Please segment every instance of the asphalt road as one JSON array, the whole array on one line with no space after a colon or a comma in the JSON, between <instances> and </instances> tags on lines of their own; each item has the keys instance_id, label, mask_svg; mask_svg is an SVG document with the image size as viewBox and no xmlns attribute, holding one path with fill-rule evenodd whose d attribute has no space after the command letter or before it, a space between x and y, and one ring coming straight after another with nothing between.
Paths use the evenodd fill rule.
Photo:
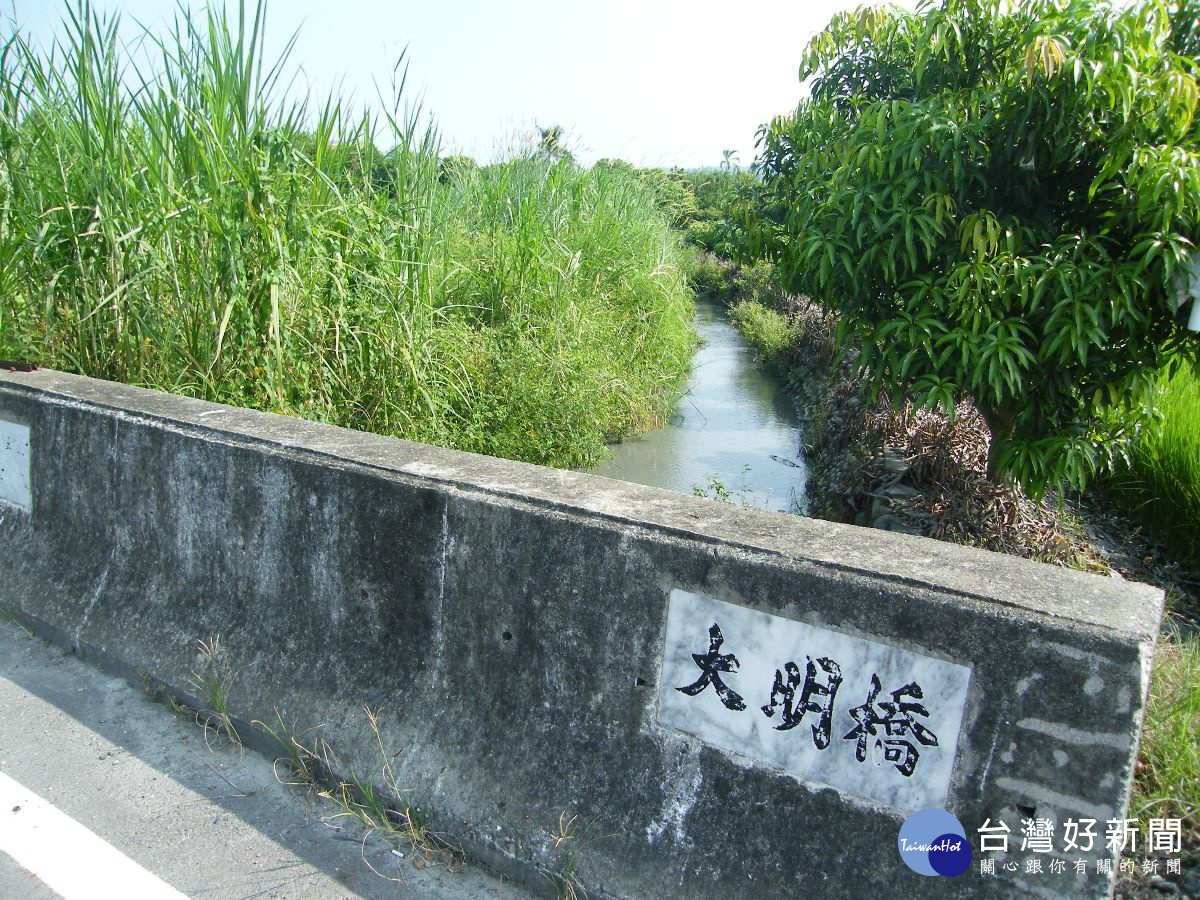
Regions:
<instances>
[{"instance_id":1,"label":"asphalt road","mask_svg":"<svg viewBox=\"0 0 1200 900\"><path fill-rule=\"evenodd\" d=\"M311 791L280 784L267 757L207 737L193 720L149 699L143 692L32 636L7 619L0 618L0 897L43 898L257 898L513 898L527 895L480 869L414 864L412 849L363 832L355 822L333 817L338 809Z\"/></svg>"}]
</instances>

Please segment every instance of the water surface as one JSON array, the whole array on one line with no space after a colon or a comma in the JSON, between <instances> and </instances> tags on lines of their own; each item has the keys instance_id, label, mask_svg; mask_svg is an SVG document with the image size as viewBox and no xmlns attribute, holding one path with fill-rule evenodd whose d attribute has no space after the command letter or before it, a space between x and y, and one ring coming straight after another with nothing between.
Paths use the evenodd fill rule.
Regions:
<instances>
[{"instance_id":1,"label":"water surface","mask_svg":"<svg viewBox=\"0 0 1200 900\"><path fill-rule=\"evenodd\" d=\"M687 493L697 485L712 496L711 479L717 479L732 495L732 502L788 512L802 511L806 467L800 455L801 435L795 408L779 381L754 363L750 349L735 326L726 321L722 304L698 298L695 323L703 344L693 358L693 368L684 393L665 427L613 446L613 458L590 470L595 474Z\"/></svg>"}]
</instances>

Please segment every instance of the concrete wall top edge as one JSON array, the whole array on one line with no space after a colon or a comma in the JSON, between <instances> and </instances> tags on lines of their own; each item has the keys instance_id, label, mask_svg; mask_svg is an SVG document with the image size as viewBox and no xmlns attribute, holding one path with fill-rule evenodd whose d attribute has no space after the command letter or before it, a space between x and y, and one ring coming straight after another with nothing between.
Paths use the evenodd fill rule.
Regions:
<instances>
[{"instance_id":1,"label":"concrete wall top edge","mask_svg":"<svg viewBox=\"0 0 1200 900\"><path fill-rule=\"evenodd\" d=\"M507 500L560 509L635 526L655 527L685 538L777 555L789 561L895 578L917 586L926 586L1138 638L1154 637L1161 619L1163 595L1159 589L935 540L722 504L668 491L595 476L445 449L328 425L47 370L25 373L0 370L0 419L4 395L108 409L226 440L232 439L276 446L282 451L329 458Z\"/></svg>"}]
</instances>

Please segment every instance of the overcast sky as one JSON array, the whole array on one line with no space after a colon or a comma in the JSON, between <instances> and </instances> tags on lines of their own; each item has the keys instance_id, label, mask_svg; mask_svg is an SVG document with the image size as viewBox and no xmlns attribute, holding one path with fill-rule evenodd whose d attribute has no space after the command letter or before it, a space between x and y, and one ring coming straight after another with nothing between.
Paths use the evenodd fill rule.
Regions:
<instances>
[{"instance_id":1,"label":"overcast sky","mask_svg":"<svg viewBox=\"0 0 1200 900\"><path fill-rule=\"evenodd\" d=\"M743 166L753 161L755 129L773 116L793 109L801 94L796 70L806 41L826 24L835 10L859 5L841 0L747 0L725 3L691 0L620 0L582 3L569 0L422 0L276 0L268 6L268 46L278 49L299 28L291 62L303 70L303 86L320 97L335 89L364 103L374 103L377 83L387 89L396 61L407 47L410 100L421 96L438 123L446 150L468 153L483 161L503 155L536 125L561 124L567 131L567 144L585 164L602 157L619 157L640 165L716 166L724 149L736 149ZM43 43L54 33L65 7L55 0L17 0L14 13L21 29ZM157 30L172 16L173 3L163 0L93 0L99 11L121 10L123 20L139 20Z\"/></svg>"}]
</instances>

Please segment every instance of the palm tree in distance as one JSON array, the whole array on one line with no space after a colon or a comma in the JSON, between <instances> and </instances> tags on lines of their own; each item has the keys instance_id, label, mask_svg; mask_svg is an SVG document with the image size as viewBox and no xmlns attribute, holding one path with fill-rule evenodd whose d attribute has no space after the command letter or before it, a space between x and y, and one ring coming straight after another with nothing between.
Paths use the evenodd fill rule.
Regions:
<instances>
[{"instance_id":1,"label":"palm tree in distance","mask_svg":"<svg viewBox=\"0 0 1200 900\"><path fill-rule=\"evenodd\" d=\"M565 131L561 125L554 124L546 128L536 126L540 136L536 154L540 157L552 162L561 159L572 160L572 153L562 144L565 136Z\"/></svg>"},{"instance_id":2,"label":"palm tree in distance","mask_svg":"<svg viewBox=\"0 0 1200 900\"><path fill-rule=\"evenodd\" d=\"M738 156L736 150L730 149L722 150L723 155L723 159L719 167L725 171L734 171L738 166Z\"/></svg>"}]
</instances>

